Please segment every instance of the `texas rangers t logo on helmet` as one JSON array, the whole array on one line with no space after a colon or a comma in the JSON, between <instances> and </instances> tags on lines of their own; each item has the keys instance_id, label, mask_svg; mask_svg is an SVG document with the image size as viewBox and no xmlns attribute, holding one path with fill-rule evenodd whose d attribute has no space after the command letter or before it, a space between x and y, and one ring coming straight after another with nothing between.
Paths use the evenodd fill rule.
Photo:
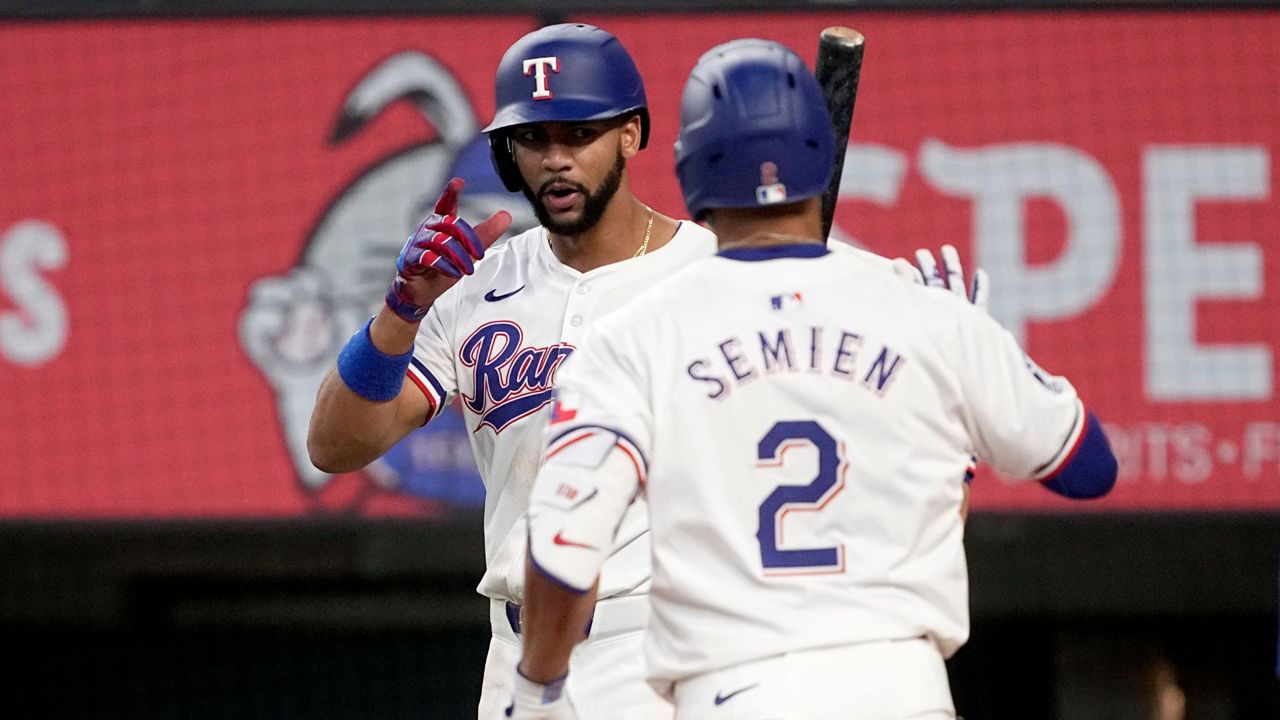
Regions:
<instances>
[{"instance_id":1,"label":"texas rangers t logo on helmet","mask_svg":"<svg viewBox=\"0 0 1280 720\"><path fill-rule=\"evenodd\" d=\"M756 199L758 205L769 205L785 202L787 198L786 186L778 181L776 164L770 161L765 161L760 166L760 184L756 190Z\"/></svg>"},{"instance_id":2,"label":"texas rangers t logo on helmet","mask_svg":"<svg viewBox=\"0 0 1280 720\"><path fill-rule=\"evenodd\" d=\"M532 73L535 79L536 88L531 97L538 100L547 100L552 98L553 94L549 88L547 71L548 67L551 72L559 73L557 56L524 59L523 63L523 74L528 77Z\"/></svg>"}]
</instances>

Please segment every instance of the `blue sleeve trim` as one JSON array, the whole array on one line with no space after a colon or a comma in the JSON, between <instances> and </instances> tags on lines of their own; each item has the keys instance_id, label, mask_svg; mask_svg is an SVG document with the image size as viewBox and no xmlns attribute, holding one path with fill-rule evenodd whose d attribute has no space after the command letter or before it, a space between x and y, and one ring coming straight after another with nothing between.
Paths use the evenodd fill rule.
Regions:
<instances>
[{"instance_id":1,"label":"blue sleeve trim","mask_svg":"<svg viewBox=\"0 0 1280 720\"><path fill-rule=\"evenodd\" d=\"M358 395L373 402L385 402L393 399L400 393L413 353L413 349L402 355L389 355L380 351L373 343L369 335L372 318L350 338L337 357L337 368L340 376L346 385Z\"/></svg>"},{"instance_id":2,"label":"blue sleeve trim","mask_svg":"<svg viewBox=\"0 0 1280 720\"><path fill-rule=\"evenodd\" d=\"M1052 474L1041 481L1046 488L1062 496L1074 499L1087 499L1100 497L1108 493L1114 485L1118 471L1118 464L1100 423L1092 412L1086 412L1085 426L1075 447L1066 461Z\"/></svg>"},{"instance_id":3,"label":"blue sleeve trim","mask_svg":"<svg viewBox=\"0 0 1280 720\"><path fill-rule=\"evenodd\" d=\"M443 410L445 400L447 396L443 386L425 364L415 357L410 357L410 364L426 379L437 394L438 398L435 409L435 415Z\"/></svg>"}]
</instances>

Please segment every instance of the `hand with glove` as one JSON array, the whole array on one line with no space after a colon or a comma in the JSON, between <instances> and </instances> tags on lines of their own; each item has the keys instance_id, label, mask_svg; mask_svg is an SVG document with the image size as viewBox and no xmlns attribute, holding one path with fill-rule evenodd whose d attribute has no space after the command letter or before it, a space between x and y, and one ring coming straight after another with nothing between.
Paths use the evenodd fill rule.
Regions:
<instances>
[{"instance_id":1,"label":"hand with glove","mask_svg":"<svg viewBox=\"0 0 1280 720\"><path fill-rule=\"evenodd\" d=\"M895 260L895 271L910 278L915 282L934 287L944 288L966 299L983 312L987 312L989 293L989 280L986 272L981 269L975 271L971 284L967 290L958 251L953 245L943 244L941 248L942 265L937 263L931 251L923 248L915 250L916 267L900 259Z\"/></svg>"},{"instance_id":2,"label":"hand with glove","mask_svg":"<svg viewBox=\"0 0 1280 720\"><path fill-rule=\"evenodd\" d=\"M423 222L406 243L397 260L397 276L385 298L385 308L369 320L346 341L318 391L304 443L311 464L322 473L344 473L365 467L434 415L436 401L406 381L420 324L433 303L464 275L472 273L476 263L511 224L511 214L501 210L473 228L455 214L464 181L456 177L449 182L435 206L435 212Z\"/></svg>"},{"instance_id":3,"label":"hand with glove","mask_svg":"<svg viewBox=\"0 0 1280 720\"><path fill-rule=\"evenodd\" d=\"M456 214L459 199L464 182L461 178L452 178L436 203L434 213L426 218L406 242L396 261L397 275L386 295L386 304L399 317L409 323L420 322L434 301L462 277L473 272L475 264L511 224L511 215L505 211L498 212L474 228Z\"/></svg>"},{"instance_id":4,"label":"hand with glove","mask_svg":"<svg viewBox=\"0 0 1280 720\"><path fill-rule=\"evenodd\" d=\"M514 720L579 720L565 689L567 674L546 683L539 683L528 678L517 668L515 673L514 696L510 705L506 708L505 716Z\"/></svg>"}]
</instances>

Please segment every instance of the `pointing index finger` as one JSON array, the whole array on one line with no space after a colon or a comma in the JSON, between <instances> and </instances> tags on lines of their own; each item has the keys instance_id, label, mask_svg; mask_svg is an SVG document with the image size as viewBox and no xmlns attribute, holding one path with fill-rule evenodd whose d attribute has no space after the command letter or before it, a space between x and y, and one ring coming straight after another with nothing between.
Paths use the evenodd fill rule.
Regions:
<instances>
[{"instance_id":1,"label":"pointing index finger","mask_svg":"<svg viewBox=\"0 0 1280 720\"><path fill-rule=\"evenodd\" d=\"M449 182L440 196L435 207L435 214L440 215L452 215L456 214L457 205L464 182L463 178L453 177Z\"/></svg>"}]
</instances>

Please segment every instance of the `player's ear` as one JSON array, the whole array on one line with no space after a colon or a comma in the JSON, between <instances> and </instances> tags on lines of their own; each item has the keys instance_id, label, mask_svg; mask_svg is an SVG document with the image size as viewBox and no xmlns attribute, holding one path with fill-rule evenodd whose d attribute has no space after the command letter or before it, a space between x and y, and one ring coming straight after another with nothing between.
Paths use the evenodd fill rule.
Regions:
<instances>
[{"instance_id":1,"label":"player's ear","mask_svg":"<svg viewBox=\"0 0 1280 720\"><path fill-rule=\"evenodd\" d=\"M640 114L632 114L621 126L621 150L624 158L629 159L635 156L640 151L640 141L642 133L642 122Z\"/></svg>"}]
</instances>

